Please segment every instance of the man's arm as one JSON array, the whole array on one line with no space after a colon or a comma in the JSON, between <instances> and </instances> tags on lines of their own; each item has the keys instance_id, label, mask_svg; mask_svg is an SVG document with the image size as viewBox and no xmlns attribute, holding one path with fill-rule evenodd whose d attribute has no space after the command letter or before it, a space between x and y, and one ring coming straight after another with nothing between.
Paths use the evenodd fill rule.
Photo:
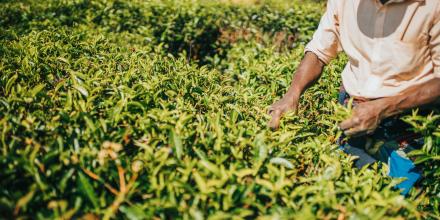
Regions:
<instances>
[{"instance_id":1,"label":"man's arm","mask_svg":"<svg viewBox=\"0 0 440 220\"><path fill-rule=\"evenodd\" d=\"M383 119L417 107L422 107L433 104L440 104L440 78L435 78L425 83L411 87L396 96L379 99L359 104L354 108L352 117L341 123L340 127L346 135L353 136L358 136L372 133Z\"/></svg>"},{"instance_id":2,"label":"man's arm","mask_svg":"<svg viewBox=\"0 0 440 220\"><path fill-rule=\"evenodd\" d=\"M383 99L382 102L384 104L385 108L383 112L384 117L389 117L400 113L407 110L417 107L423 107L427 105L434 104L438 104L440 101L440 78L436 78L428 82L417 86L415 86L410 88L406 90L401 94L397 96Z\"/></svg>"},{"instance_id":3,"label":"man's arm","mask_svg":"<svg viewBox=\"0 0 440 220\"><path fill-rule=\"evenodd\" d=\"M285 112L297 110L299 99L302 93L317 80L318 80L322 73L323 66L329 63L331 59L337 56L337 53L342 50L339 40L339 27L338 4L340 4L340 0L328 0L326 11L322 17L318 28L314 34L312 41L305 47L306 54L297 70L290 87L282 99L272 105L268 111L272 118L268 125L273 129L279 128L280 119Z\"/></svg>"},{"instance_id":4,"label":"man's arm","mask_svg":"<svg viewBox=\"0 0 440 220\"><path fill-rule=\"evenodd\" d=\"M278 101L271 106L269 110L269 114L273 117L272 118L268 125L273 129L277 129L279 126L281 117L285 113L289 111L296 111L299 101L300 96L305 90L316 82L321 76L324 64L315 54L311 52L307 52L304 57L299 66L294 76L291 84L286 94Z\"/></svg>"}]
</instances>

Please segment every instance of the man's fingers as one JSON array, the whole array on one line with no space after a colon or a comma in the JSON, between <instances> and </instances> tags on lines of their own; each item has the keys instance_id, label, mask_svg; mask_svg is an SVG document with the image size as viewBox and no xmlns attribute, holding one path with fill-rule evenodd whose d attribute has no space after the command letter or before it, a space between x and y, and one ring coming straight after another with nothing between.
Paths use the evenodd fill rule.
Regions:
<instances>
[{"instance_id":1,"label":"man's fingers","mask_svg":"<svg viewBox=\"0 0 440 220\"><path fill-rule=\"evenodd\" d=\"M357 124L355 119L353 118L349 118L351 119L348 119L339 124L339 128L344 131L349 129L355 127L356 123Z\"/></svg>"},{"instance_id":2,"label":"man's fingers","mask_svg":"<svg viewBox=\"0 0 440 220\"><path fill-rule=\"evenodd\" d=\"M359 128L353 128L349 129L343 132L347 136L354 137L358 137L363 136L368 134L368 133L365 129Z\"/></svg>"},{"instance_id":3,"label":"man's fingers","mask_svg":"<svg viewBox=\"0 0 440 220\"><path fill-rule=\"evenodd\" d=\"M277 129L278 128L280 124L280 120L282 115L282 111L280 110L272 110L270 113L272 117L269 123L269 127L273 129Z\"/></svg>"}]
</instances>

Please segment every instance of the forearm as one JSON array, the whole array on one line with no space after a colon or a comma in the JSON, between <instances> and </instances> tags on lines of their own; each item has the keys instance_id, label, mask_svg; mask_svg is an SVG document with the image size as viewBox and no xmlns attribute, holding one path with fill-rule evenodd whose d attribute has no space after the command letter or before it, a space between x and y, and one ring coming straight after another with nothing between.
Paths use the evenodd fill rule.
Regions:
<instances>
[{"instance_id":1,"label":"forearm","mask_svg":"<svg viewBox=\"0 0 440 220\"><path fill-rule=\"evenodd\" d=\"M315 54L311 52L307 52L304 57L299 66L294 76L291 84L285 96L285 97L294 99L298 99L305 90L316 82L321 76L324 65L324 63L320 60L318 58Z\"/></svg>"},{"instance_id":2,"label":"forearm","mask_svg":"<svg viewBox=\"0 0 440 220\"><path fill-rule=\"evenodd\" d=\"M424 107L430 105L435 105L440 104L440 80L438 77L423 84L411 87L400 94L396 96L380 99L376 101L380 102L384 106L383 113L384 118L392 116L398 114L407 110L419 107Z\"/></svg>"},{"instance_id":3,"label":"forearm","mask_svg":"<svg viewBox=\"0 0 440 220\"><path fill-rule=\"evenodd\" d=\"M404 91L398 95L391 97L383 98L367 102L360 103L353 109L352 116L339 125L340 129L343 130L346 135L351 136L358 136L366 134L372 134L382 120L386 118L417 107L422 107L439 104L440 100L440 79L435 79L420 85L414 86Z\"/></svg>"}]
</instances>

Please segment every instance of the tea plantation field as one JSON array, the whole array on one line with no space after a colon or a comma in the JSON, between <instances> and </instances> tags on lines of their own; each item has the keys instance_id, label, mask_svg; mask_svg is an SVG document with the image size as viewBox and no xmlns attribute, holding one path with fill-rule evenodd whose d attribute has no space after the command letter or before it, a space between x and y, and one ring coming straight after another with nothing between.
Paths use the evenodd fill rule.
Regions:
<instances>
[{"instance_id":1,"label":"tea plantation field","mask_svg":"<svg viewBox=\"0 0 440 220\"><path fill-rule=\"evenodd\" d=\"M405 198L392 187L400 181L387 178L387 166L374 166L370 169L357 170L352 168L352 159L339 150L335 142L339 132L335 128L345 111L335 104L340 84L340 74L347 60L343 54L326 67L322 79L304 94L299 111L284 118L278 131L268 129L267 107L283 95L302 56L304 46L310 39L325 7L323 1L306 0L236 1L185 0L0 0L0 219L328 219L438 219L440 215L440 114L425 117L415 116L404 118L425 136L425 147L416 153L417 161L424 169L426 179Z\"/></svg>"}]
</instances>

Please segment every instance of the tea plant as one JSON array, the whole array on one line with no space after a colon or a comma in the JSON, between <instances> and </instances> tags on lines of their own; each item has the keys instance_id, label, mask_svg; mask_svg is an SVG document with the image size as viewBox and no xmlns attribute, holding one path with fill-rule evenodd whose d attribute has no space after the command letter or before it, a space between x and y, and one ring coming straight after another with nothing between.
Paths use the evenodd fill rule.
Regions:
<instances>
[{"instance_id":1,"label":"tea plant","mask_svg":"<svg viewBox=\"0 0 440 220\"><path fill-rule=\"evenodd\" d=\"M417 115L417 111L414 111L412 115L404 117L404 120L413 126L415 132L423 135L423 139L424 144L422 149L413 151L410 155L416 158L415 163L423 167L423 174L425 178L422 183L425 188L426 193L430 195L423 203L432 204L432 210L436 215L440 215L440 186L438 182L440 175L440 147L440 127L439 123L440 119L439 115L434 115L434 113L424 117Z\"/></svg>"}]
</instances>

